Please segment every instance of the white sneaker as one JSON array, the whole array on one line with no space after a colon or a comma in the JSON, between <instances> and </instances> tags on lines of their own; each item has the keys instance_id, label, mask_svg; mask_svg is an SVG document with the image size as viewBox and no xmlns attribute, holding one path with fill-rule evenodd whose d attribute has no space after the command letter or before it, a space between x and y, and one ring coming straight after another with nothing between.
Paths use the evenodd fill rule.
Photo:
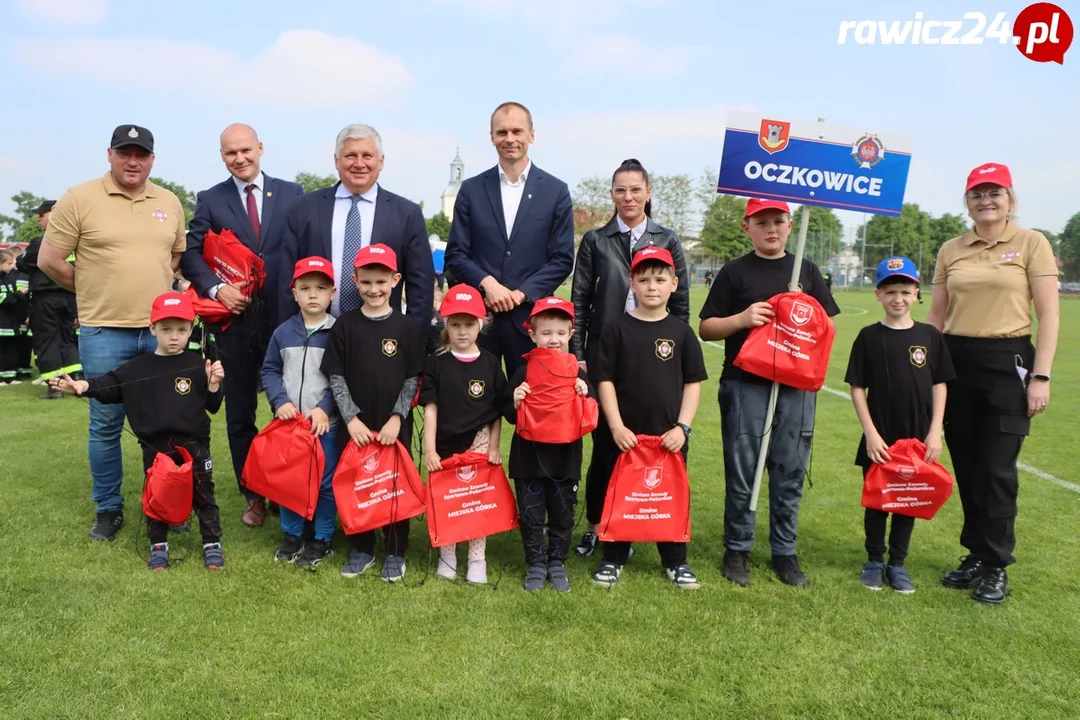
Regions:
<instances>
[{"instance_id":1,"label":"white sneaker","mask_svg":"<svg viewBox=\"0 0 1080 720\"><path fill-rule=\"evenodd\" d=\"M437 577L449 580L457 580L457 565L456 546L449 546L449 552L441 552L448 549L445 545L440 552L436 574Z\"/></svg>"},{"instance_id":2,"label":"white sneaker","mask_svg":"<svg viewBox=\"0 0 1080 720\"><path fill-rule=\"evenodd\" d=\"M46 380L42 379L40 376L36 378L30 383L34 386L42 386L46 384Z\"/></svg>"},{"instance_id":3,"label":"white sneaker","mask_svg":"<svg viewBox=\"0 0 1080 720\"><path fill-rule=\"evenodd\" d=\"M482 585L487 584L487 574L486 559L482 558L477 558L473 559L469 559L466 579L469 584L478 584Z\"/></svg>"}]
</instances>

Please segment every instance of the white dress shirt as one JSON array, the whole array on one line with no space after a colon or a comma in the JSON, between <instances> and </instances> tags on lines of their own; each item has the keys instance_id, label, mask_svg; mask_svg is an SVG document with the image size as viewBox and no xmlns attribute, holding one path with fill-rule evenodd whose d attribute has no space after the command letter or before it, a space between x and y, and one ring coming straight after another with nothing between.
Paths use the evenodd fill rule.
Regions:
<instances>
[{"instance_id":1,"label":"white dress shirt","mask_svg":"<svg viewBox=\"0 0 1080 720\"><path fill-rule=\"evenodd\" d=\"M234 176L230 176L238 190L241 202L241 206L244 210L244 215L247 216L247 196L246 187L250 184L256 185L251 192L255 195L257 211L261 224L263 199L264 176L261 170L257 177L250 182L246 182ZM213 300L217 299L218 290L226 283L220 283L209 290L209 297Z\"/></svg>"},{"instance_id":2,"label":"white dress shirt","mask_svg":"<svg viewBox=\"0 0 1080 720\"><path fill-rule=\"evenodd\" d=\"M336 189L331 232L333 258L328 258L334 266L336 287L341 288L343 282L352 282L351 275L354 261L353 257L346 258L342 257L344 250L344 239L347 217L352 205L351 200L352 194L340 183ZM362 194L357 206L361 222L361 247L367 247L371 242L378 188L376 183L366 192ZM329 310L335 317L339 316L339 298L341 292L337 292Z\"/></svg>"},{"instance_id":3,"label":"white dress shirt","mask_svg":"<svg viewBox=\"0 0 1080 720\"><path fill-rule=\"evenodd\" d=\"M511 183L500 164L499 168L500 188L502 205L506 224L506 236L510 237L523 195L527 177L531 170L531 161L530 159L516 182Z\"/></svg>"},{"instance_id":4,"label":"white dress shirt","mask_svg":"<svg viewBox=\"0 0 1080 720\"><path fill-rule=\"evenodd\" d=\"M630 233L629 250L631 257L631 263L633 258L633 248L645 232L648 220L648 216L636 227L630 228L621 218L617 216L617 224L620 233ZM628 312L636 308L637 305L636 300L631 290L628 294L625 309Z\"/></svg>"}]
</instances>

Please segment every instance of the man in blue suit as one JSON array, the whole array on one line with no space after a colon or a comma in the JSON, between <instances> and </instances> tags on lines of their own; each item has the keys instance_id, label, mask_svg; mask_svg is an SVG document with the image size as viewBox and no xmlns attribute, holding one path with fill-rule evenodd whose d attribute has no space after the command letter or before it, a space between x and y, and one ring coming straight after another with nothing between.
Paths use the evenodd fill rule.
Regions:
<instances>
[{"instance_id":1,"label":"man in blue suit","mask_svg":"<svg viewBox=\"0 0 1080 720\"><path fill-rule=\"evenodd\" d=\"M251 443L258 431L255 423L260 372L270 335L282 318L277 316L279 286L283 274L280 268L282 233L291 203L303 193L296 183L270 177L261 172L262 145L252 127L236 123L226 128L221 135L221 156L230 174L228 179L198 194L196 208L187 236L187 249L181 259L181 271L201 296L219 300L235 315L233 322L226 331L216 330L215 334L226 376L224 384L227 429L234 472L239 484ZM229 228L242 243L263 259L267 278L262 292L250 300L236 287L223 283L203 259L203 242L206 231L218 233ZM241 520L248 526L262 526L266 513L265 499L240 487L248 502Z\"/></svg>"},{"instance_id":2,"label":"man in blue suit","mask_svg":"<svg viewBox=\"0 0 1080 720\"><path fill-rule=\"evenodd\" d=\"M381 243L394 250L403 280L391 293L390 306L400 312L403 284L407 299L407 316L414 321L426 338L432 312L435 272L424 219L419 205L381 187L377 182L385 160L380 134L369 125L353 124L344 128L337 136L334 157L340 181L336 186L305 194L294 203L288 217L283 237L282 267L290 267L299 259L313 255L329 259L334 267L337 292L329 310L335 317L360 307L362 300L351 275L356 252L364 246ZM279 288L279 311L283 317L299 312L287 286Z\"/></svg>"},{"instance_id":3,"label":"man in blue suit","mask_svg":"<svg viewBox=\"0 0 1080 720\"><path fill-rule=\"evenodd\" d=\"M534 301L553 294L572 271L574 256L574 230L571 198L567 184L531 164L527 151L534 138L531 113L519 103L507 102L495 109L490 120L490 137L499 157L498 165L464 182L458 192L444 261L451 284L463 282L480 289L496 318L492 328L480 336L479 344L504 359L508 378L524 362L522 356L533 348L524 326Z\"/></svg>"}]
</instances>

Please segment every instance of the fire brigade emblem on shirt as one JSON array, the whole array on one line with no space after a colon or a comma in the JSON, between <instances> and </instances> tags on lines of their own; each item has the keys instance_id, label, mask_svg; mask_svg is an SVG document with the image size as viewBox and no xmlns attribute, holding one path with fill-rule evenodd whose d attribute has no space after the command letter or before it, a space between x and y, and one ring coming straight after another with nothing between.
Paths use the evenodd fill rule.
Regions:
<instances>
[{"instance_id":1,"label":"fire brigade emblem on shirt","mask_svg":"<svg viewBox=\"0 0 1080 720\"><path fill-rule=\"evenodd\" d=\"M168 216L161 208L157 208L150 216L156 219L162 223L166 220Z\"/></svg>"},{"instance_id":2,"label":"fire brigade emblem on shirt","mask_svg":"<svg viewBox=\"0 0 1080 720\"><path fill-rule=\"evenodd\" d=\"M481 380L471 380L469 383L469 395L474 398L479 398L484 395L485 387L485 382Z\"/></svg>"},{"instance_id":3,"label":"fire brigade emblem on shirt","mask_svg":"<svg viewBox=\"0 0 1080 720\"><path fill-rule=\"evenodd\" d=\"M921 368L925 366L927 359L927 349L922 346L911 346L909 349L909 356L911 364L916 367Z\"/></svg>"},{"instance_id":4,"label":"fire brigade emblem on shirt","mask_svg":"<svg viewBox=\"0 0 1080 720\"><path fill-rule=\"evenodd\" d=\"M656 467L646 467L644 473L644 485L651 490L656 488L662 481L663 469L660 465Z\"/></svg>"},{"instance_id":5,"label":"fire brigade emblem on shirt","mask_svg":"<svg viewBox=\"0 0 1080 720\"><path fill-rule=\"evenodd\" d=\"M398 341L395 339L382 339L381 348L383 354L388 357L392 357L395 356L398 350Z\"/></svg>"},{"instance_id":6,"label":"fire brigade emblem on shirt","mask_svg":"<svg viewBox=\"0 0 1080 720\"><path fill-rule=\"evenodd\" d=\"M175 389L178 394L185 395L189 393L191 389L191 380L188 378L181 378L183 377L175 379Z\"/></svg>"},{"instance_id":7,"label":"fire brigade emblem on shirt","mask_svg":"<svg viewBox=\"0 0 1080 720\"><path fill-rule=\"evenodd\" d=\"M673 340L665 339L658 339L655 343L655 352L657 357L663 361L670 360L674 354L675 344Z\"/></svg>"}]
</instances>

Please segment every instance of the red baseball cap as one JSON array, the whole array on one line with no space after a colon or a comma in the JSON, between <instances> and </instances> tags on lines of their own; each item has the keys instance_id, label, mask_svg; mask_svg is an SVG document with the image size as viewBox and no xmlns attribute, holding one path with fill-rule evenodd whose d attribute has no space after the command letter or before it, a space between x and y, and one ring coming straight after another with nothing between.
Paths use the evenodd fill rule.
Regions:
<instances>
[{"instance_id":1,"label":"red baseball cap","mask_svg":"<svg viewBox=\"0 0 1080 720\"><path fill-rule=\"evenodd\" d=\"M380 265L386 267L395 273L398 271L396 257L396 253L388 246L380 243L367 246L360 249L357 253L354 260L354 268L358 268L373 265Z\"/></svg>"},{"instance_id":2,"label":"red baseball cap","mask_svg":"<svg viewBox=\"0 0 1080 720\"><path fill-rule=\"evenodd\" d=\"M174 318L194 322L196 314L190 298L184 293L170 291L156 297L153 302L150 318L151 324L166 319Z\"/></svg>"},{"instance_id":3,"label":"red baseball cap","mask_svg":"<svg viewBox=\"0 0 1080 720\"><path fill-rule=\"evenodd\" d=\"M300 260L295 263L291 286L295 285L296 280L305 275L315 273L321 274L328 278L334 284L334 269L330 261L318 256L311 256Z\"/></svg>"},{"instance_id":4,"label":"red baseball cap","mask_svg":"<svg viewBox=\"0 0 1080 720\"><path fill-rule=\"evenodd\" d=\"M482 319L487 316L487 310L479 291L467 284L458 284L448 290L444 296L439 309L440 315L445 318L455 314L465 314Z\"/></svg>"},{"instance_id":5,"label":"red baseball cap","mask_svg":"<svg viewBox=\"0 0 1080 720\"><path fill-rule=\"evenodd\" d=\"M666 249L650 246L641 250L634 255L631 265L631 273L641 262L654 261L658 261L674 268L674 262L671 253Z\"/></svg>"},{"instance_id":6,"label":"red baseball cap","mask_svg":"<svg viewBox=\"0 0 1080 720\"><path fill-rule=\"evenodd\" d=\"M1010 170L1007 166L997 163L986 163L975 168L971 171L968 177L965 192L980 184L991 184L1003 187L1011 187L1013 183Z\"/></svg>"},{"instance_id":7,"label":"red baseball cap","mask_svg":"<svg viewBox=\"0 0 1080 720\"><path fill-rule=\"evenodd\" d=\"M766 210L778 210L790 214L790 209L787 203L782 201L770 200L758 198L750 198L747 203L744 219Z\"/></svg>"},{"instance_id":8,"label":"red baseball cap","mask_svg":"<svg viewBox=\"0 0 1080 720\"><path fill-rule=\"evenodd\" d=\"M562 312L568 315L572 322L575 318L573 302L554 296L552 296L536 301L530 313L530 319L540 313L553 310Z\"/></svg>"}]
</instances>

